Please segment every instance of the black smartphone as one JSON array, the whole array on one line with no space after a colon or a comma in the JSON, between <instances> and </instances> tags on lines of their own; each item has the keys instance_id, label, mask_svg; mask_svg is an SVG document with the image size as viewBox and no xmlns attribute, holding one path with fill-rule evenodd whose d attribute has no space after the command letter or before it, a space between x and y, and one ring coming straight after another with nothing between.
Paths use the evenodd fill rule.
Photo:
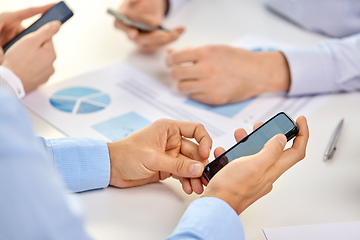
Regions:
<instances>
[{"instance_id":1,"label":"black smartphone","mask_svg":"<svg viewBox=\"0 0 360 240\"><path fill-rule=\"evenodd\" d=\"M70 18L73 16L73 13L63 1L62 1L55 5L42 15L39 19L26 29L24 30L6 44L3 48L4 53L16 42L24 36L39 29L40 27L49 22L58 20L62 23L64 23Z\"/></svg>"},{"instance_id":2,"label":"black smartphone","mask_svg":"<svg viewBox=\"0 0 360 240\"><path fill-rule=\"evenodd\" d=\"M203 174L204 178L209 182L212 177L222 168L231 161L241 157L246 156L252 155L257 153L264 147L265 143L269 140L274 136L278 134L284 134L287 138L287 142L293 138L298 134L299 130L294 120L285 113L284 112L280 112L259 127L228 150L217 158L205 166Z\"/></svg>"},{"instance_id":3,"label":"black smartphone","mask_svg":"<svg viewBox=\"0 0 360 240\"><path fill-rule=\"evenodd\" d=\"M118 12L114 10L109 8L106 12L113 16L120 22L126 26L137 29L138 30L142 32L147 33L157 30L162 30L170 32L169 31L169 30L164 28L161 26L152 26L148 24L133 20Z\"/></svg>"}]
</instances>

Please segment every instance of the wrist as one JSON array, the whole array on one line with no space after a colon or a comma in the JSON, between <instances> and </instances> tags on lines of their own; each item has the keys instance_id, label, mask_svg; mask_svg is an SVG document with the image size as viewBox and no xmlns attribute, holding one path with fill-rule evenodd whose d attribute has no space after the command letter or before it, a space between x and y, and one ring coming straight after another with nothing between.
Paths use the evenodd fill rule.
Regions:
<instances>
[{"instance_id":1,"label":"wrist","mask_svg":"<svg viewBox=\"0 0 360 240\"><path fill-rule=\"evenodd\" d=\"M201 198L208 197L217 198L222 200L228 204L239 216L245 208L241 205L242 202L236 194L232 194L231 192L227 191L214 191L209 188L207 188Z\"/></svg>"},{"instance_id":2,"label":"wrist","mask_svg":"<svg viewBox=\"0 0 360 240\"><path fill-rule=\"evenodd\" d=\"M261 53L264 60L263 68L264 66L263 73L267 74L264 76L267 80L265 85L266 87L266 92L289 91L291 79L290 75L290 71L288 63L285 57L281 52L277 51L267 52Z\"/></svg>"},{"instance_id":3,"label":"wrist","mask_svg":"<svg viewBox=\"0 0 360 240\"><path fill-rule=\"evenodd\" d=\"M110 178L109 185L120 187L122 187L121 177L121 173L117 167L121 155L122 149L122 143L120 139L119 141L108 143L107 144L109 153L110 163Z\"/></svg>"}]
</instances>

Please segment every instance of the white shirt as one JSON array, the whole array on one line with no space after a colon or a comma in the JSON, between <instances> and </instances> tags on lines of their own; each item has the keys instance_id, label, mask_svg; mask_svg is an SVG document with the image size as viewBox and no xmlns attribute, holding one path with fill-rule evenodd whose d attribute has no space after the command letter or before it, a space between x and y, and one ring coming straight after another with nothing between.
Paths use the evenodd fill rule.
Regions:
<instances>
[{"instance_id":1,"label":"white shirt","mask_svg":"<svg viewBox=\"0 0 360 240\"><path fill-rule=\"evenodd\" d=\"M20 79L9 69L5 67L0 65L0 85L5 85L11 88L15 94L19 99L23 98L25 95L25 91L22 83Z\"/></svg>"},{"instance_id":2,"label":"white shirt","mask_svg":"<svg viewBox=\"0 0 360 240\"><path fill-rule=\"evenodd\" d=\"M327 36L341 38L341 39L334 38L323 42L317 46L305 48L298 48L282 51L287 59L290 68L291 78L291 84L288 96L296 96L312 94L330 93L344 91L353 91L360 90L360 0L264 0L267 8L297 25L310 31L316 32ZM187 0L170 0L170 4L177 6ZM170 5L170 9L174 10Z\"/></svg>"}]
</instances>

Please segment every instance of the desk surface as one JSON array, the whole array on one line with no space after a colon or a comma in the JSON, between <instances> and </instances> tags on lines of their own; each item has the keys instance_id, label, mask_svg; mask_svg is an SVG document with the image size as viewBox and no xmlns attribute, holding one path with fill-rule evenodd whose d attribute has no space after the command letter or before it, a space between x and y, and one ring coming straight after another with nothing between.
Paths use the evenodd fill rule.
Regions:
<instances>
[{"instance_id":1,"label":"desk surface","mask_svg":"<svg viewBox=\"0 0 360 240\"><path fill-rule=\"evenodd\" d=\"M306 158L282 176L276 183L272 192L248 208L241 216L247 240L265 239L261 228L309 224L351 221L360 221L360 152L358 136L360 135L360 93L335 95L315 113L309 117L310 137ZM113 18L105 13L107 7L118 8L120 0L97 1L67 0L68 5L74 10L75 16L64 25L54 40L58 56L55 64L56 72L51 78L48 84L67 79L74 76L107 66L118 61L125 61L142 70L160 81L170 81L164 62L165 50L147 55L140 54L123 34L113 28ZM163 239L171 233L189 203L198 197L194 195L188 196L182 192L180 184L173 180L167 180L161 183L128 189L120 189L110 188L78 194L85 206L86 216L85 220L88 231L97 239ZM179 25L186 26L186 33L177 41L169 46L177 48L207 44L228 44L244 34L251 33L300 46L308 46L316 44L324 38L318 35L304 31L267 11L260 0L191 0L164 25L170 28ZM335 126L342 117L346 118L344 128L333 160L325 164L322 160L324 150ZM65 136L46 122L29 112L37 134L50 138ZM0 11L14 10L30 6L48 3L48 0L34 0L30 2L23 0L14 0L0 3Z\"/></svg>"}]
</instances>

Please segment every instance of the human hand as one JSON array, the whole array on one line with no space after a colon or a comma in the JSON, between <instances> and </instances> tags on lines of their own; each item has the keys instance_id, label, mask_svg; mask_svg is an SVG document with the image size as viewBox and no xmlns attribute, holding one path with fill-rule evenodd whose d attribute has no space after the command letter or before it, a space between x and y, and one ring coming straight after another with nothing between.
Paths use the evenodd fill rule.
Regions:
<instances>
[{"instance_id":1,"label":"human hand","mask_svg":"<svg viewBox=\"0 0 360 240\"><path fill-rule=\"evenodd\" d=\"M245 209L260 198L269 193L272 189L273 183L287 170L305 157L309 133L306 118L302 116L297 119L297 124L299 128L299 132L294 141L292 147L284 151L284 147L287 141L285 135L279 134L268 141L260 152L254 155L239 158L230 162L215 175L209 183L202 197L215 197L223 200L229 204L238 214L242 213ZM235 133L236 140L239 141L247 135L244 129L238 129ZM214 153L216 158L225 151L223 148L217 148ZM254 125L254 129L260 126L261 122Z\"/></svg>"},{"instance_id":2,"label":"human hand","mask_svg":"<svg viewBox=\"0 0 360 240\"><path fill-rule=\"evenodd\" d=\"M27 93L37 88L40 84L45 83L54 72L53 63L56 59L56 55L52 40L53 35L57 33L62 23L58 21L54 21L44 25L36 31L25 36L18 41L12 46L9 49L4 56L3 62L3 66L9 69L20 78L23 84L25 92Z\"/></svg>"},{"instance_id":3,"label":"human hand","mask_svg":"<svg viewBox=\"0 0 360 240\"><path fill-rule=\"evenodd\" d=\"M141 185L162 180L172 176L180 180L186 193L191 194L193 191L199 194L203 193L203 186L200 178L210 153L212 141L202 124L161 119L148 126L119 141L108 144L111 166L110 185L123 188ZM190 141L189 138L195 138L199 144Z\"/></svg>"},{"instance_id":4,"label":"human hand","mask_svg":"<svg viewBox=\"0 0 360 240\"><path fill-rule=\"evenodd\" d=\"M45 12L51 8L55 4L50 4L45 6L39 7L30 8L14 12L5 12L0 14L0 64L2 63L3 55L3 51L2 47L22 31L24 30L23 26L21 25L22 21L26 19L35 15L44 13Z\"/></svg>"},{"instance_id":5,"label":"human hand","mask_svg":"<svg viewBox=\"0 0 360 240\"><path fill-rule=\"evenodd\" d=\"M213 105L220 105L233 103L243 101L264 92L288 91L290 84L290 73L286 58L279 52L254 52L228 46L219 46L208 46L196 48L190 48L177 51L169 50L166 60L168 66L171 67L171 74L174 79L178 80L177 87L180 92L188 95L194 100L203 103ZM191 63L191 65L182 66L181 63Z\"/></svg>"},{"instance_id":6,"label":"human hand","mask_svg":"<svg viewBox=\"0 0 360 240\"><path fill-rule=\"evenodd\" d=\"M166 9L168 4L166 0L125 0L122 4L119 9L119 13L120 13L134 20L152 25L153 26L158 26L162 25ZM183 27L178 27L174 29L169 32L162 30L156 30L149 33L145 33L133 28L128 27L119 22L120 21L115 20L115 27L123 31L127 34L128 38L134 42L142 52L151 52L156 50L162 46L174 41L183 33L184 29Z\"/></svg>"}]
</instances>

